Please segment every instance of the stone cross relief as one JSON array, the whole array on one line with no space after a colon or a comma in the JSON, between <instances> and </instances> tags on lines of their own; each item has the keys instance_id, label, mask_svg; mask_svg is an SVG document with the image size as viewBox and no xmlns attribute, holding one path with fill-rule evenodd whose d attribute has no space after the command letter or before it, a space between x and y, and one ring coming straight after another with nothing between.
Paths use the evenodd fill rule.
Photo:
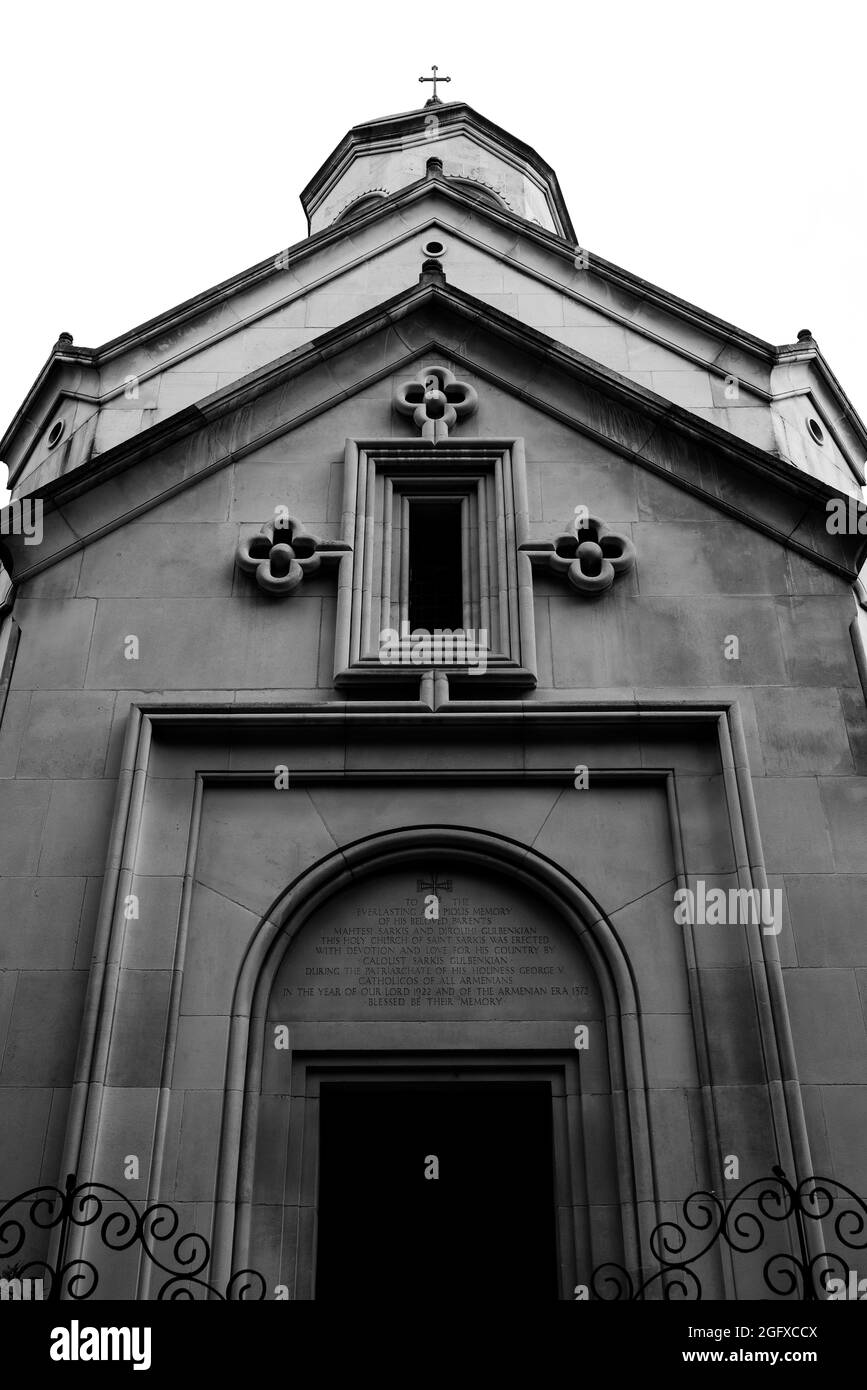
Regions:
<instances>
[{"instance_id":1,"label":"stone cross relief","mask_svg":"<svg viewBox=\"0 0 867 1390\"><path fill-rule=\"evenodd\" d=\"M521 546L534 565L548 568L558 575L565 577L575 591L586 598L603 593L613 585L617 576L629 572L635 564L636 552L631 539L612 529L598 516L587 515L576 521L575 533L564 533L557 536L552 544L526 544Z\"/></svg>"},{"instance_id":2,"label":"stone cross relief","mask_svg":"<svg viewBox=\"0 0 867 1390\"><path fill-rule=\"evenodd\" d=\"M631 539L609 526L604 520L582 507L576 509L575 530L557 535L553 541L524 542L519 546L534 566L549 569L566 580L574 592L586 598L598 596L610 589L617 578L633 569L637 555ZM285 507L276 507L273 520L266 523L257 536L242 538L236 550L237 567L253 575L260 588L276 597L291 594L325 562L334 564L352 547L344 542L323 542L305 530L299 519L289 516ZM396 386L393 403L398 412L412 417L423 438L435 444L446 439L459 420L473 415L479 402L476 390L443 365L427 365L412 379Z\"/></svg>"},{"instance_id":3,"label":"stone cross relief","mask_svg":"<svg viewBox=\"0 0 867 1390\"><path fill-rule=\"evenodd\" d=\"M323 563L336 563L349 547L340 542L323 542L305 531L302 523L296 518L289 516L284 507L276 507L273 520L264 524L258 535L241 539L236 551L236 563L241 570L254 575L257 584L264 591L276 596L285 596L294 592L306 577L316 572Z\"/></svg>"},{"instance_id":4,"label":"stone cross relief","mask_svg":"<svg viewBox=\"0 0 867 1390\"><path fill-rule=\"evenodd\" d=\"M445 439L460 418L465 418L474 413L478 404L477 392L469 383L458 381L452 372L443 366L425 366L413 380L399 384L395 390L394 405L399 413L412 416L423 437L435 443Z\"/></svg>"}]
</instances>

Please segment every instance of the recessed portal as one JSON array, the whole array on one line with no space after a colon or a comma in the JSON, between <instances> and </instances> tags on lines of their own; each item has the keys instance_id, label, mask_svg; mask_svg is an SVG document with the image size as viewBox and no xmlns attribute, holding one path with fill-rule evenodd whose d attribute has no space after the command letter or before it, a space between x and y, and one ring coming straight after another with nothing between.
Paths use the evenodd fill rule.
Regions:
<instances>
[{"instance_id":1,"label":"recessed portal","mask_svg":"<svg viewBox=\"0 0 867 1390\"><path fill-rule=\"evenodd\" d=\"M316 1299L342 1302L376 1299L417 1303L435 1300L552 1301L558 1299L550 1087L536 1083L454 1083L437 1084L322 1084L320 1102L320 1165Z\"/></svg>"}]
</instances>

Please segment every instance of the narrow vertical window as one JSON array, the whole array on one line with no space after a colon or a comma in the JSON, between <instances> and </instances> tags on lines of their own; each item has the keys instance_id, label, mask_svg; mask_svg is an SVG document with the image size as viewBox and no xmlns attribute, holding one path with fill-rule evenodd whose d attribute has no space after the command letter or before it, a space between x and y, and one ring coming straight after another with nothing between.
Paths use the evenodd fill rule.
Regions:
<instances>
[{"instance_id":1,"label":"narrow vertical window","mask_svg":"<svg viewBox=\"0 0 867 1390\"><path fill-rule=\"evenodd\" d=\"M417 500L411 503L409 511L409 619L411 632L423 628L428 631L461 629L463 624L461 502Z\"/></svg>"}]
</instances>

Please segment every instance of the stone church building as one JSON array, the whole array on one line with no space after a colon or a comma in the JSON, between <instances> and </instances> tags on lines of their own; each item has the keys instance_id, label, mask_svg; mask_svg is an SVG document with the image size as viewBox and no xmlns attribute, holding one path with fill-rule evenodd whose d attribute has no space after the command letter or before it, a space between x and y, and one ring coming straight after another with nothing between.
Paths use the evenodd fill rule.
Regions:
<instances>
[{"instance_id":1,"label":"stone church building","mask_svg":"<svg viewBox=\"0 0 867 1390\"><path fill-rule=\"evenodd\" d=\"M793 1182L816 1172L867 1194L867 727L860 608L867 431L808 330L776 347L582 249L554 171L534 150L463 103L432 100L421 109L354 126L302 190L308 237L94 350L63 334L2 441L13 499L3 516L0 651L0 1200L74 1174L136 1204L165 1203L212 1248L207 1280L223 1290L234 1270L259 1270L270 1297L575 1299L607 1261L641 1279L655 1270L650 1233L700 1188L725 1200L779 1164ZM718 1245L701 1264L705 1298L763 1297L760 1252L736 1258ZM97 1297L156 1298L160 1274L136 1247L107 1259ZM93 1229L73 1232L72 1252L101 1260Z\"/></svg>"}]
</instances>

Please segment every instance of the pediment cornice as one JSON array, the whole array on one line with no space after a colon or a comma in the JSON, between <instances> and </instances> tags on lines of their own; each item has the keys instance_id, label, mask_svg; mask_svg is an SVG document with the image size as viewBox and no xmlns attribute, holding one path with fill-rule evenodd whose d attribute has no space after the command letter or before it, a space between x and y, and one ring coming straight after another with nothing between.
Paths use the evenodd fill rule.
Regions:
<instances>
[{"instance_id":1,"label":"pediment cornice","mask_svg":"<svg viewBox=\"0 0 867 1390\"><path fill-rule=\"evenodd\" d=\"M645 468L847 579L854 580L863 562L867 536L827 533L827 501L842 494L770 454L448 284L425 284L403 293L202 400L37 491L46 509L46 540L41 547L29 547L7 536L4 560L18 583L221 469L276 440L397 371L409 371L424 357L434 355L520 399L641 468ZM112 489L118 506L95 527L88 523L90 493L123 473L124 487ZM174 452L178 460L178 480L156 491L144 461L159 455L163 466Z\"/></svg>"},{"instance_id":2,"label":"pediment cornice","mask_svg":"<svg viewBox=\"0 0 867 1390\"><path fill-rule=\"evenodd\" d=\"M575 245L508 212L480 204L469 192L440 178L423 179L381 200L379 204L348 227L341 224L308 237L292 246L96 348L58 341L0 442L0 453L10 459L20 430L32 429L36 420L51 413L46 404L67 397L101 404L100 371L105 364L129 351L178 332L194 320L242 292L300 264L321 251L434 192L456 209L497 223L556 258L574 259ZM693 328L707 331L733 348L772 368L794 363L809 364L839 407L855 438L867 448L867 428L815 342L775 346L592 253L593 275ZM632 318L625 323L631 330L664 343L691 360L698 360L688 346L657 334ZM217 337L236 332L287 302L285 295L234 324ZM529 261L520 267L528 276L575 298L573 291L543 276ZM330 267L320 282L324 285L353 267L352 257L345 264ZM381 251L419 233L414 226L382 246ZM28 444L25 454L12 470L12 483L21 473L32 445ZM290 299L309 292L311 284L299 281ZM604 313L611 312L591 298L586 301ZM456 224L454 234L464 237L465 231ZM489 252L502 259L502 253L492 246ZM715 363L703 363L714 372Z\"/></svg>"}]
</instances>

